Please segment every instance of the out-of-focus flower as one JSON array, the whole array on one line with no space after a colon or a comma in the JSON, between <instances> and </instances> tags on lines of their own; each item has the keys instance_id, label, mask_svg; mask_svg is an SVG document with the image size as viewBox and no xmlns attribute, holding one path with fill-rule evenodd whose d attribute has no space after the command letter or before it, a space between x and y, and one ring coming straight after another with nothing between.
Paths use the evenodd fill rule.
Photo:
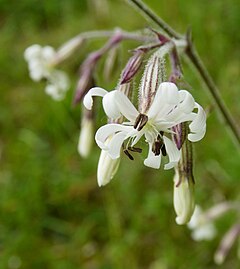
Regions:
<instances>
[{"instance_id":1,"label":"out-of-focus flower","mask_svg":"<svg viewBox=\"0 0 240 269\"><path fill-rule=\"evenodd\" d=\"M50 77L48 78L49 80L49 84L46 86L45 91L47 94L51 96L54 100L58 101L62 100L65 96L66 91L69 89L69 80L67 76L64 72L56 70L52 72Z\"/></svg>"},{"instance_id":2,"label":"out-of-focus flower","mask_svg":"<svg viewBox=\"0 0 240 269\"><path fill-rule=\"evenodd\" d=\"M195 208L195 210L191 219L189 223L188 224L188 228L192 230L192 238L196 241L207 240L211 240L215 237L216 233L216 230L214 225L212 221L208 218L206 216L202 211L202 210L198 204Z\"/></svg>"},{"instance_id":3,"label":"out-of-focus flower","mask_svg":"<svg viewBox=\"0 0 240 269\"><path fill-rule=\"evenodd\" d=\"M53 67L51 64L54 60L56 54L55 50L51 47L49 46L41 47L40 45L36 44L27 48L24 53L24 57L28 64L30 75L31 78L35 81L39 81L43 78L48 78L51 74Z\"/></svg>"},{"instance_id":4,"label":"out-of-focus flower","mask_svg":"<svg viewBox=\"0 0 240 269\"><path fill-rule=\"evenodd\" d=\"M65 94L69 87L69 81L67 75L62 71L56 70L55 67L54 62L56 58L57 54L53 48L49 46L42 47L36 44L27 48L24 53L24 58L28 63L29 73L31 78L35 81L39 81L42 79L47 79L47 85L45 90L47 94L51 96L55 100L62 100L65 96Z\"/></svg>"},{"instance_id":5,"label":"out-of-focus flower","mask_svg":"<svg viewBox=\"0 0 240 269\"><path fill-rule=\"evenodd\" d=\"M103 96L103 107L107 116L114 119L118 118L122 115L130 121L123 124L108 124L103 126L98 129L95 138L98 145L101 149L106 150L111 158L115 159L119 158L122 146L125 140L128 140L127 148L129 144L132 148L144 135L149 147L149 151L147 159L144 162L145 165L153 168L159 168L161 163L161 156L169 155L169 163L165 165L165 169L170 169L176 165L180 158L180 152L173 141L165 135L172 132L171 128L182 122L190 121L188 139L194 142L200 140L204 136L206 128L206 116L204 111L200 105L195 102L191 94L183 89L179 91L176 84L165 82L160 84L149 110L142 113L138 112L126 95L116 90L109 92L101 88L92 88L87 94L84 99L84 104L87 109L91 109L93 102L92 96ZM108 137L112 137L111 142L106 146L106 141ZM198 112L192 112L196 108Z\"/></svg>"}]
</instances>

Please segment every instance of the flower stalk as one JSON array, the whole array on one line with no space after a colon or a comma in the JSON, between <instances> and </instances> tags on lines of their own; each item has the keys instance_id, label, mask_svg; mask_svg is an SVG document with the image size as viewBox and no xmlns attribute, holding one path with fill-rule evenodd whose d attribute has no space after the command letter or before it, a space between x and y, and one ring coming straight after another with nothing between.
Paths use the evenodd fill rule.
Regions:
<instances>
[{"instance_id":1,"label":"flower stalk","mask_svg":"<svg viewBox=\"0 0 240 269\"><path fill-rule=\"evenodd\" d=\"M213 81L197 52L194 46L192 41L190 32L188 32L187 37L188 47L185 53L206 85L208 90L213 98L216 106L224 120L226 122L232 133L234 138L238 144L238 147L240 144L240 131L239 126L237 126L235 121L232 115L226 106L221 95L219 90ZM162 29L166 33L172 38L179 40L185 38L178 33L172 28L163 20L158 16L145 4L140 0L127 0L127 2L138 8L144 16L152 21Z\"/></svg>"}]
</instances>

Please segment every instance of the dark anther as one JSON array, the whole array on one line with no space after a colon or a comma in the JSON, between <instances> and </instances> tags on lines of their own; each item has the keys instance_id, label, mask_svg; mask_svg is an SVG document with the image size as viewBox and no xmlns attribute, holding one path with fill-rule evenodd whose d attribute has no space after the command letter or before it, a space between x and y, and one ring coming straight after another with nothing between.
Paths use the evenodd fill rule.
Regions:
<instances>
[{"instance_id":1,"label":"dark anther","mask_svg":"<svg viewBox=\"0 0 240 269\"><path fill-rule=\"evenodd\" d=\"M123 151L127 156L130 160L134 160L133 156L129 153L127 149L123 150Z\"/></svg>"},{"instance_id":2,"label":"dark anther","mask_svg":"<svg viewBox=\"0 0 240 269\"><path fill-rule=\"evenodd\" d=\"M155 155L156 156L160 155L161 149L163 146L163 142L160 140L156 141L155 142L153 145L153 151Z\"/></svg>"},{"instance_id":3,"label":"dark anther","mask_svg":"<svg viewBox=\"0 0 240 269\"><path fill-rule=\"evenodd\" d=\"M128 146L128 150L132 151L133 152L141 153L142 151L142 149L141 148L129 147Z\"/></svg>"},{"instance_id":4,"label":"dark anther","mask_svg":"<svg viewBox=\"0 0 240 269\"><path fill-rule=\"evenodd\" d=\"M137 116L134 126L134 128L138 130L138 131L142 130L142 129L146 124L148 120L148 116L144 114L141 114L141 113Z\"/></svg>"},{"instance_id":5,"label":"dark anther","mask_svg":"<svg viewBox=\"0 0 240 269\"><path fill-rule=\"evenodd\" d=\"M166 149L164 144L161 148L161 149L163 156L166 156L167 154Z\"/></svg>"}]
</instances>

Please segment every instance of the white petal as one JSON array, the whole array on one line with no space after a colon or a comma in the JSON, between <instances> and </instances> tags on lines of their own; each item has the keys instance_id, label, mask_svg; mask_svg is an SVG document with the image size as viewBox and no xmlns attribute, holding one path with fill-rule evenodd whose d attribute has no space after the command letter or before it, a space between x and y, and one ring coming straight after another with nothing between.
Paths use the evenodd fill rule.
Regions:
<instances>
[{"instance_id":1,"label":"white petal","mask_svg":"<svg viewBox=\"0 0 240 269\"><path fill-rule=\"evenodd\" d=\"M116 159L120 157L121 149L123 142L126 138L126 133L124 132L120 132L116 134L111 138L110 144L109 142L108 147L108 152L109 156L113 159Z\"/></svg>"},{"instance_id":2,"label":"white petal","mask_svg":"<svg viewBox=\"0 0 240 269\"><path fill-rule=\"evenodd\" d=\"M135 120L139 113L137 110L125 94L119 91L116 91L116 99L115 101L119 109L119 110L123 116L127 118L127 119L131 121L135 121Z\"/></svg>"},{"instance_id":3,"label":"white petal","mask_svg":"<svg viewBox=\"0 0 240 269\"><path fill-rule=\"evenodd\" d=\"M206 126L203 130L196 133L192 133L188 134L188 140L192 142L196 142L201 140L205 135L206 131Z\"/></svg>"},{"instance_id":4,"label":"white petal","mask_svg":"<svg viewBox=\"0 0 240 269\"><path fill-rule=\"evenodd\" d=\"M124 126L120 124L108 124L99 128L96 133L95 138L96 142L100 148L107 150L108 148L105 143L106 139L117 132L121 132L121 131L125 132L125 134L129 133L133 128L134 127Z\"/></svg>"},{"instance_id":5,"label":"white petal","mask_svg":"<svg viewBox=\"0 0 240 269\"><path fill-rule=\"evenodd\" d=\"M61 101L64 97L64 93L59 90L60 89L55 86L57 85L48 84L45 89L45 92L49 95L56 101Z\"/></svg>"},{"instance_id":6,"label":"white petal","mask_svg":"<svg viewBox=\"0 0 240 269\"><path fill-rule=\"evenodd\" d=\"M159 169L161 164L161 152L160 155L156 156L155 155L152 151L152 144L149 143L149 150L147 158L144 161L144 165L152 168Z\"/></svg>"},{"instance_id":7,"label":"white petal","mask_svg":"<svg viewBox=\"0 0 240 269\"><path fill-rule=\"evenodd\" d=\"M206 114L202 107L199 104L195 103L195 107L199 109L198 110L197 114L195 118L189 126L189 127L192 132L196 132L200 131L204 129L206 125Z\"/></svg>"},{"instance_id":8,"label":"white petal","mask_svg":"<svg viewBox=\"0 0 240 269\"><path fill-rule=\"evenodd\" d=\"M42 56L45 60L50 61L55 57L56 53L53 47L49 46L46 46L42 48Z\"/></svg>"},{"instance_id":9,"label":"white petal","mask_svg":"<svg viewBox=\"0 0 240 269\"><path fill-rule=\"evenodd\" d=\"M197 114L195 114L195 117L192 122L189 126L190 130L193 133L188 134L188 139L193 142L199 141L200 140L204 137L206 130L206 115L202 107L196 103L195 102L195 107L199 108Z\"/></svg>"},{"instance_id":10,"label":"white petal","mask_svg":"<svg viewBox=\"0 0 240 269\"><path fill-rule=\"evenodd\" d=\"M189 113L193 111L191 110L193 110L195 106L195 102L193 97L192 96L189 92L185 90L180 90L182 91L179 91L180 102L178 106L179 106L180 109L186 113Z\"/></svg>"},{"instance_id":11,"label":"white petal","mask_svg":"<svg viewBox=\"0 0 240 269\"><path fill-rule=\"evenodd\" d=\"M161 117L158 119L162 119L163 115L164 115L174 107L174 105L178 103L179 101L178 89L174 83L166 82L162 83L161 83L157 91L156 95L150 108L147 114L148 114L149 118L154 118Z\"/></svg>"},{"instance_id":12,"label":"white petal","mask_svg":"<svg viewBox=\"0 0 240 269\"><path fill-rule=\"evenodd\" d=\"M116 99L118 98L116 95L117 91L115 89L114 91L108 92L103 98L103 107L105 112L108 117L109 118L116 119L120 117L121 115L121 114L118 107L116 103Z\"/></svg>"},{"instance_id":13,"label":"white petal","mask_svg":"<svg viewBox=\"0 0 240 269\"><path fill-rule=\"evenodd\" d=\"M93 87L95 88L91 88L85 96L83 100L83 103L85 107L89 110L93 109L92 108L93 102L93 98L91 97L95 96L99 96L102 97L106 95L108 92L102 88L98 87Z\"/></svg>"},{"instance_id":14,"label":"white petal","mask_svg":"<svg viewBox=\"0 0 240 269\"><path fill-rule=\"evenodd\" d=\"M178 88L177 87L174 83L168 82L164 82L160 84L159 89L160 90L161 90L163 94L166 99L164 100L169 104L177 104L179 100Z\"/></svg>"},{"instance_id":15,"label":"white petal","mask_svg":"<svg viewBox=\"0 0 240 269\"><path fill-rule=\"evenodd\" d=\"M180 152L174 142L173 142L168 138L165 136L163 136L163 139L169 159L169 163L164 166L164 168L165 170L173 168L176 165L180 158Z\"/></svg>"},{"instance_id":16,"label":"white petal","mask_svg":"<svg viewBox=\"0 0 240 269\"><path fill-rule=\"evenodd\" d=\"M24 57L26 61L29 61L33 59L34 58L39 57L39 56L41 53L41 49L42 49L40 45L36 44L33 45L27 48L24 52Z\"/></svg>"}]
</instances>

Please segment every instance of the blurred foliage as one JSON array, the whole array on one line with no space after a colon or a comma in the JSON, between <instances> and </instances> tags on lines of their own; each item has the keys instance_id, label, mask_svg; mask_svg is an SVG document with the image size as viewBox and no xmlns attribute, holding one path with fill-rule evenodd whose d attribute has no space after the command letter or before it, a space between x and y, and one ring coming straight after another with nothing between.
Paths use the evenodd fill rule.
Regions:
<instances>
[{"instance_id":1,"label":"blurred foliage","mask_svg":"<svg viewBox=\"0 0 240 269\"><path fill-rule=\"evenodd\" d=\"M160 269L183 268L217 268L213 261L213 255L221 236L230 226L235 216L229 213L226 218L222 218L217 222L218 236L213 241L196 243L191 238L187 227L176 226L172 200L172 184L173 171L155 171L142 166L143 157L138 157L134 163L123 158L119 172L111 184L99 189L96 182L96 171L99 149L95 146L89 159L84 160L79 157L76 148L79 132L79 108L71 108L71 101L77 79L79 64L89 52L103 42L92 42L82 51L67 63L63 63L62 67L72 76L72 90L61 104L53 101L43 92L44 84L37 84L31 81L28 76L27 66L23 59L23 52L26 47L35 43L52 45L57 48L63 42L80 32L96 29L111 29L118 26L128 30L135 30L149 26L145 20L123 1L37 0L10 1L0 0L0 22L1 28L0 49L1 88L0 109L0 184L1 188L0 203L0 268L53 269L100 268L104 269L141 268ZM216 83L236 119L240 117L239 95L240 75L239 63L240 55L239 44L240 4L238 0L187 1L183 0L148 0L148 4L178 31L184 33L191 24L196 45ZM205 209L222 200L239 200L239 155L223 122L219 119L217 111L213 107L211 99L191 68L184 65L185 78L193 88L192 93L205 108L211 108L208 121L208 132L204 140L195 146L196 199ZM224 264L218 268L238 268L235 245ZM129 56L127 50L137 45L129 41L122 51L121 61L123 65ZM112 88L116 80L108 84L100 80L101 85ZM98 118L98 126L106 120L102 113ZM102 9L95 7L96 3L102 1Z\"/></svg>"}]
</instances>

